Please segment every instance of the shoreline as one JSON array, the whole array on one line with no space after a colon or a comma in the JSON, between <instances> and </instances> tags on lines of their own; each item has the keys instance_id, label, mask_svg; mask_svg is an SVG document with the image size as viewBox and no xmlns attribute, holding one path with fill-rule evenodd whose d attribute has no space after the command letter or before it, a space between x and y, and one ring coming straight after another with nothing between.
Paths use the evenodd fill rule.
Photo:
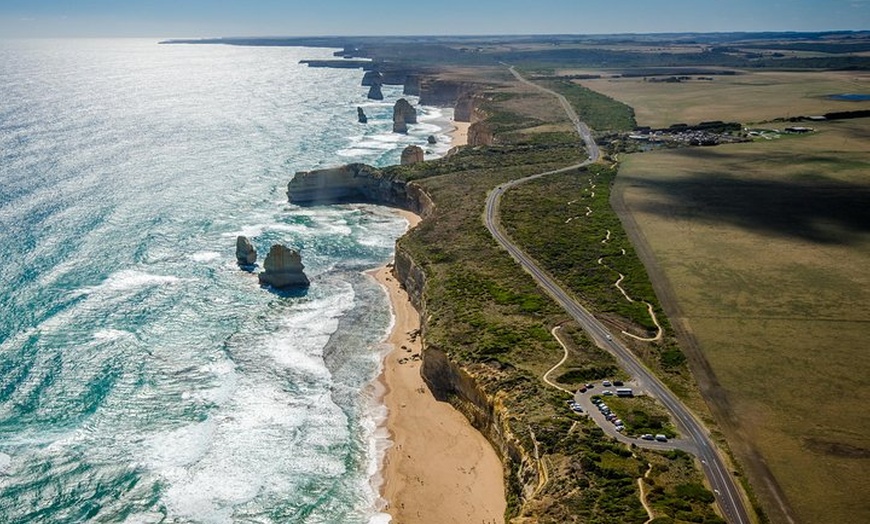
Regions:
<instances>
[{"instance_id":1,"label":"shoreline","mask_svg":"<svg viewBox=\"0 0 870 524\"><path fill-rule=\"evenodd\" d=\"M383 455L380 474L380 495L386 506L379 511L389 514L395 523L439 524L444 523L502 523L506 506L502 464L488 441L474 428L464 416L447 403L436 401L420 374L422 345L419 335L419 315L412 305L406 293L391 272L392 263L366 272L382 286L389 297L393 318L393 327L385 342L391 347L383 362L381 374L378 379L384 391L382 401L388 410L385 425L390 437L390 444ZM408 211L396 210L413 227L419 223L420 217Z\"/></svg>"},{"instance_id":2,"label":"shoreline","mask_svg":"<svg viewBox=\"0 0 870 524\"><path fill-rule=\"evenodd\" d=\"M450 122L454 128L446 134L451 138L451 148L459 146L467 145L468 141L468 131L471 123L467 122L459 122L452 118Z\"/></svg>"}]
</instances>

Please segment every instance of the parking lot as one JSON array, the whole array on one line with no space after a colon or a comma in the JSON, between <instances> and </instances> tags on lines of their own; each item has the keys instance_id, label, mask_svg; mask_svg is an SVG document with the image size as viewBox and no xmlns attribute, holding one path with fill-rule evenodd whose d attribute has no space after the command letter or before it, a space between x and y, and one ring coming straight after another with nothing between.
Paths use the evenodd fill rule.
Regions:
<instances>
[{"instance_id":1,"label":"parking lot","mask_svg":"<svg viewBox=\"0 0 870 524\"><path fill-rule=\"evenodd\" d=\"M679 438L669 438L661 434L647 434L630 435L625 433L625 427L617 412L607 405L607 397L617 397L616 389L631 389L631 395L620 395L624 397L642 396L644 392L638 391L635 385L630 382L604 380L604 381L586 384L576 392L573 399L568 402L568 406L573 412L587 416L593 420L608 435L627 444L633 444L643 448L663 450L679 449L691 453L695 453L694 445L689 441Z\"/></svg>"}]
</instances>

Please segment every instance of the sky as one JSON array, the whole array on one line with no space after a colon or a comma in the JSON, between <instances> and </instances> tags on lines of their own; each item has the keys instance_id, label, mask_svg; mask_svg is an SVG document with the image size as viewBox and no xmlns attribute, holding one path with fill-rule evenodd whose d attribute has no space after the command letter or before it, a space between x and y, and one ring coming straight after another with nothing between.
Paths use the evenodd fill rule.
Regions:
<instances>
[{"instance_id":1,"label":"sky","mask_svg":"<svg viewBox=\"0 0 870 524\"><path fill-rule=\"evenodd\" d=\"M324 0L0 0L0 37L187 37L254 36L545 34L579 34L689 32L866 30L870 27L870 0L530 0Z\"/></svg>"}]
</instances>

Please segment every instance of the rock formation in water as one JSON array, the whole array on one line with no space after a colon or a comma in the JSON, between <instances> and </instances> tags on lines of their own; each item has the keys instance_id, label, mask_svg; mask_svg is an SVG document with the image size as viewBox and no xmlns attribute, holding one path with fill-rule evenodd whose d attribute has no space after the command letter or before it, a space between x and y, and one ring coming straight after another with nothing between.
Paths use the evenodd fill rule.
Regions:
<instances>
[{"instance_id":1,"label":"rock formation in water","mask_svg":"<svg viewBox=\"0 0 870 524\"><path fill-rule=\"evenodd\" d=\"M310 283L304 272L304 267L302 263L300 254L296 251L280 244L273 244L263 263L264 269L258 276L261 284L269 285L277 289L300 288L308 287Z\"/></svg>"},{"instance_id":2,"label":"rock formation in water","mask_svg":"<svg viewBox=\"0 0 870 524\"><path fill-rule=\"evenodd\" d=\"M427 138L427 143L431 145L432 144L436 144L437 142L437 140L435 136L433 135L429 135Z\"/></svg>"},{"instance_id":3,"label":"rock formation in water","mask_svg":"<svg viewBox=\"0 0 870 524\"><path fill-rule=\"evenodd\" d=\"M236 255L239 266L251 266L255 264L257 259L257 252L248 238L244 236L238 236L236 244Z\"/></svg>"},{"instance_id":4,"label":"rock formation in water","mask_svg":"<svg viewBox=\"0 0 870 524\"><path fill-rule=\"evenodd\" d=\"M374 70L370 70L365 72L361 83L362 86L371 86L375 84L379 85L383 84L383 75L378 71Z\"/></svg>"},{"instance_id":5,"label":"rock formation in water","mask_svg":"<svg viewBox=\"0 0 870 524\"><path fill-rule=\"evenodd\" d=\"M403 165L413 164L424 161L424 153L423 149L418 146L414 145L409 145L402 151L400 164Z\"/></svg>"},{"instance_id":6,"label":"rock formation in water","mask_svg":"<svg viewBox=\"0 0 870 524\"><path fill-rule=\"evenodd\" d=\"M367 95L367 98L375 100L383 100L384 98L381 88L381 82L377 82L372 84Z\"/></svg>"},{"instance_id":7,"label":"rock formation in water","mask_svg":"<svg viewBox=\"0 0 870 524\"><path fill-rule=\"evenodd\" d=\"M358 118L358 122L363 124L367 123L368 119L367 116L364 111L361 107L357 107Z\"/></svg>"},{"instance_id":8,"label":"rock formation in water","mask_svg":"<svg viewBox=\"0 0 870 524\"><path fill-rule=\"evenodd\" d=\"M415 96L419 96L420 94L421 77L417 74L407 74L403 87L403 94L408 95Z\"/></svg>"},{"instance_id":9,"label":"rock formation in water","mask_svg":"<svg viewBox=\"0 0 870 524\"><path fill-rule=\"evenodd\" d=\"M417 122L417 114L415 109L405 98L400 98L394 106L393 115L393 132L402 133L407 133L408 131L407 124L412 124Z\"/></svg>"}]
</instances>

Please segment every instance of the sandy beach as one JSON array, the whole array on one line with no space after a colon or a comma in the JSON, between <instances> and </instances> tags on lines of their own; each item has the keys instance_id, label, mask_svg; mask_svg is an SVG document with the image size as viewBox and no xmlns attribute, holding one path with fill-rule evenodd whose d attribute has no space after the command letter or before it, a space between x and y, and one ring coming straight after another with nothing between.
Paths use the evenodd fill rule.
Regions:
<instances>
[{"instance_id":1,"label":"sandy beach","mask_svg":"<svg viewBox=\"0 0 870 524\"><path fill-rule=\"evenodd\" d=\"M505 501L502 466L494 450L481 434L471 427L466 418L446 403L439 402L434 398L420 375L421 341L418 335L419 315L394 277L389 266L370 272L388 291L395 318L394 327L387 341L393 347L385 360L381 380L385 387L384 401L388 410L386 425L393 443L384 457L382 496L388 502L384 512L391 514L393 524L504 523ZM420 218L411 213L401 212L413 227Z\"/></svg>"},{"instance_id":2,"label":"sandy beach","mask_svg":"<svg viewBox=\"0 0 870 524\"><path fill-rule=\"evenodd\" d=\"M471 124L468 122L458 122L454 120L451 122L455 129L448 133L451 138L451 147L455 147L467 144L468 138L468 130Z\"/></svg>"}]
</instances>

